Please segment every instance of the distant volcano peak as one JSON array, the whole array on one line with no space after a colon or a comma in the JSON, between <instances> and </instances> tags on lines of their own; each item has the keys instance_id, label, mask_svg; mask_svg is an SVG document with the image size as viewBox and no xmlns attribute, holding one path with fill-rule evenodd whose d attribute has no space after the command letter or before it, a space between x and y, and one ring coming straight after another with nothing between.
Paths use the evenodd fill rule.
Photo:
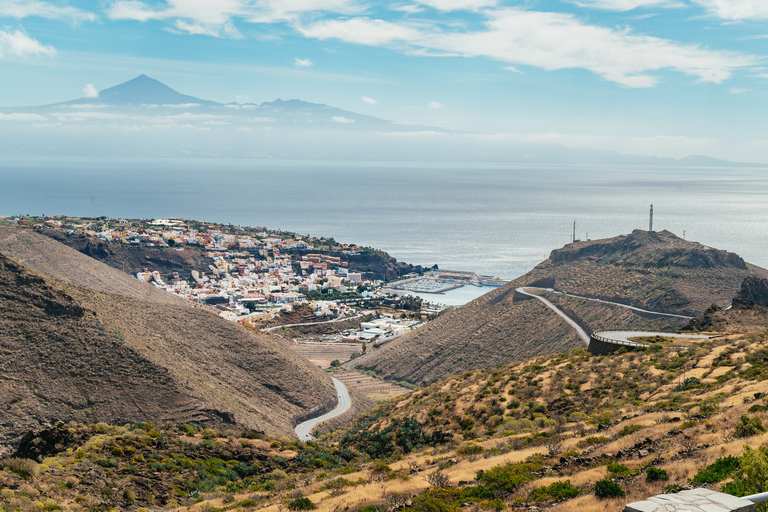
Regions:
<instances>
[{"instance_id":1,"label":"distant volcano peak","mask_svg":"<svg viewBox=\"0 0 768 512\"><path fill-rule=\"evenodd\" d=\"M170 105L194 103L208 105L216 105L217 103L180 93L159 81L143 74L121 84L100 91L97 97L80 99L69 103L94 103L116 105L140 105L144 104L165 105Z\"/></svg>"}]
</instances>

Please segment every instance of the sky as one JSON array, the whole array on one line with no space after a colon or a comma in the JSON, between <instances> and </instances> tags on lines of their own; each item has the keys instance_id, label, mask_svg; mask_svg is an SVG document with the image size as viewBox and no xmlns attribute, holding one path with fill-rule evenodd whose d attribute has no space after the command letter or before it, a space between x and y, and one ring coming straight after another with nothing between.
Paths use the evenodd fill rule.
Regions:
<instances>
[{"instance_id":1,"label":"sky","mask_svg":"<svg viewBox=\"0 0 768 512\"><path fill-rule=\"evenodd\" d=\"M543 142L677 158L696 153L736 161L768 163L768 111L766 107L768 18L768 0L398 0L379 2L356 0L93 0L80 1L0 0L0 107L41 105L97 95L98 91L146 74L185 94L220 102L254 103L296 98L395 121L485 134L500 141Z\"/></svg>"}]
</instances>

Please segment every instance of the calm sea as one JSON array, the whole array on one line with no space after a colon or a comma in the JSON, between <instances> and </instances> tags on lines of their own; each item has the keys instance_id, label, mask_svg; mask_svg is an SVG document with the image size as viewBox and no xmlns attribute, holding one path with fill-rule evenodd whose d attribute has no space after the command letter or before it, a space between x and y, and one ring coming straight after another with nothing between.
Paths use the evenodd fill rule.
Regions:
<instances>
[{"instance_id":1,"label":"calm sea","mask_svg":"<svg viewBox=\"0 0 768 512\"><path fill-rule=\"evenodd\" d=\"M402 261L509 278L520 276L548 256L550 251L570 242L574 219L578 238L604 238L648 228L649 206L654 204L654 229L665 229L707 245L736 252L752 263L768 268L768 168L685 168L578 166L491 165L195 159L93 159L5 158L0 161L0 215L31 214L126 217L131 218L181 217L252 226L258 225L307 234L333 237L338 241L380 248Z\"/></svg>"}]
</instances>

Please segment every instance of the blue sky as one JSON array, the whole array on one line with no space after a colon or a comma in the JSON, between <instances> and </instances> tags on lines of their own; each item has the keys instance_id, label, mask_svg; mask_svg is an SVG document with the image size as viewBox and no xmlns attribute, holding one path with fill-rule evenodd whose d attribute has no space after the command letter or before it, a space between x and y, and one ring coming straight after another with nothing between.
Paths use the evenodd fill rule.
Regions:
<instances>
[{"instance_id":1,"label":"blue sky","mask_svg":"<svg viewBox=\"0 0 768 512\"><path fill-rule=\"evenodd\" d=\"M642 154L678 157L697 153L733 160L768 162L768 125L766 115L768 1L764 0L435 0L375 2L352 0L128 0L76 1L0 0L0 106L38 105L74 99L117 84L144 73L184 93L221 102L260 102L293 98L330 105L387 119L490 134L499 140L549 142Z\"/></svg>"}]
</instances>

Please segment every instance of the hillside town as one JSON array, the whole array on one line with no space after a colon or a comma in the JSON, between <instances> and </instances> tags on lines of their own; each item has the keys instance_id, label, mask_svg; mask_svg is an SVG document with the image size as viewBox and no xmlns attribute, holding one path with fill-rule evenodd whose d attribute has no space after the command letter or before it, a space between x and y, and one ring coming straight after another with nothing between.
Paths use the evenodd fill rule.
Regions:
<instances>
[{"instance_id":1,"label":"hillside town","mask_svg":"<svg viewBox=\"0 0 768 512\"><path fill-rule=\"evenodd\" d=\"M376 305L406 303L416 319L438 314L442 308L417 301L413 304L405 298L382 291L383 281L367 273L350 270L355 264L355 260L371 249L336 243L333 239L319 238L263 228L246 228L179 219L132 220L100 218L91 219L58 216L54 217L17 217L13 222L35 229L52 229L62 231L67 237L84 236L125 247L179 251L199 250L207 262L207 267L194 269L186 276L178 271L166 273L147 267L136 273L135 278L194 302L216 308L220 316L231 321L257 324L299 305L309 307L318 320L370 317L357 331L350 334L346 338L364 341L401 334L419 324L418 320L402 319L376 311Z\"/></svg>"}]
</instances>

